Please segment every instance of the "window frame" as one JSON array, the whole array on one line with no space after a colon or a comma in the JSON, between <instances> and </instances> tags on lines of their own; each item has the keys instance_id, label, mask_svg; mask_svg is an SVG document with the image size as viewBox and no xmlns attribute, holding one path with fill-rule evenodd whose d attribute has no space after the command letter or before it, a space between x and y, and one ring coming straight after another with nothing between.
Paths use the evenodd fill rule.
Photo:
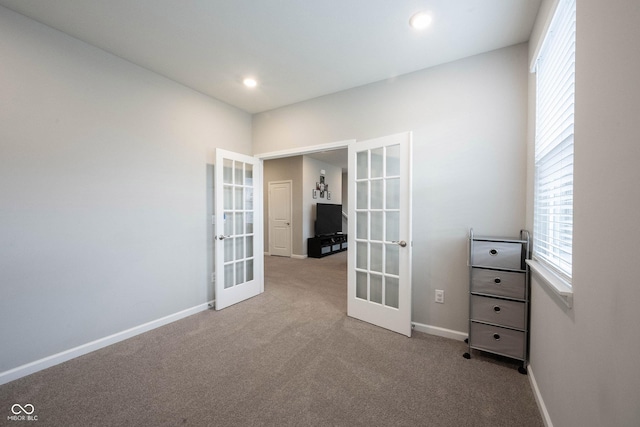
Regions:
<instances>
[{"instance_id":1,"label":"window frame","mask_svg":"<svg viewBox=\"0 0 640 427\"><path fill-rule=\"evenodd\" d=\"M556 287L564 291L572 289L573 215L573 163L574 131L576 0L559 0L534 63L533 71L536 75L535 127L534 144L534 164L533 259L541 265L536 265L536 270L547 269L546 276L562 282Z\"/></svg>"}]
</instances>

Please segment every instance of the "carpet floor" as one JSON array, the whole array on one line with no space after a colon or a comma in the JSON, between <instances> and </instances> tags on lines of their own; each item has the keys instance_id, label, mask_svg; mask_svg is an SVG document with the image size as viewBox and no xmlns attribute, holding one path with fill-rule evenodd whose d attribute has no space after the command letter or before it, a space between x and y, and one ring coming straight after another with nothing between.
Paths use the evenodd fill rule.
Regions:
<instances>
[{"instance_id":1,"label":"carpet floor","mask_svg":"<svg viewBox=\"0 0 640 427\"><path fill-rule=\"evenodd\" d=\"M208 310L1 386L0 391L0 425L25 425L8 418L12 404L33 404L38 426L402 426L544 426L527 377L518 373L517 366L499 358L476 355L470 360L462 358L467 346L462 342L416 332L408 338L346 316L346 252L321 259L297 259L265 257L265 293L221 311Z\"/></svg>"}]
</instances>

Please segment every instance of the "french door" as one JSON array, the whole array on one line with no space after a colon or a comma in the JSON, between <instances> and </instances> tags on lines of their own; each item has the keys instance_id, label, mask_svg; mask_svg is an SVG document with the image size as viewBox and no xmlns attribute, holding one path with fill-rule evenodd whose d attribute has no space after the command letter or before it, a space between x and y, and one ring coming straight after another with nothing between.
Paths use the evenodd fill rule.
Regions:
<instances>
[{"instance_id":1,"label":"french door","mask_svg":"<svg viewBox=\"0 0 640 427\"><path fill-rule=\"evenodd\" d=\"M349 166L349 215L348 296L348 315L407 336L411 336L411 255L412 251L411 218L411 133L403 133L375 139L350 143L348 148Z\"/></svg>"},{"instance_id":2,"label":"french door","mask_svg":"<svg viewBox=\"0 0 640 427\"><path fill-rule=\"evenodd\" d=\"M262 293L264 289L263 235L262 163L260 159L219 149L216 149L215 180L215 270L215 309L219 310Z\"/></svg>"}]
</instances>

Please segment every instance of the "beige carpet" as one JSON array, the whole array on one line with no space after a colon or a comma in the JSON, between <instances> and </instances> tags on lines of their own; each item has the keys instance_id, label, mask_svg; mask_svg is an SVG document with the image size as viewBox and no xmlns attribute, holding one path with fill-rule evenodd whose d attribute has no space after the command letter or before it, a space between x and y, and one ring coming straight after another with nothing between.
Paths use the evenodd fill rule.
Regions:
<instances>
[{"instance_id":1,"label":"beige carpet","mask_svg":"<svg viewBox=\"0 0 640 427\"><path fill-rule=\"evenodd\" d=\"M207 311L13 382L0 387L0 425L79 426L490 426L543 426L527 377L517 372L517 365L482 355L466 360L461 355L467 350L464 343L415 332L411 339L346 317L346 252L325 258L300 260L266 256L266 282L264 294L219 312ZM8 420L13 403L33 404L39 421L27 423Z\"/></svg>"}]
</instances>

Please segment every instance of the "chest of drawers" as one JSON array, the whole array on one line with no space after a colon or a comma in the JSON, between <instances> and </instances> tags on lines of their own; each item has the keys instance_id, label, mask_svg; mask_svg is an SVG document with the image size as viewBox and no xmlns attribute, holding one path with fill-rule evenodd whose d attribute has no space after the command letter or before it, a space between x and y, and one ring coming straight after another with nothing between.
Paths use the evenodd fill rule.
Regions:
<instances>
[{"instance_id":1,"label":"chest of drawers","mask_svg":"<svg viewBox=\"0 0 640 427\"><path fill-rule=\"evenodd\" d=\"M520 238L477 237L471 228L469 236L469 323L468 352L463 355L467 359L471 357L472 349L493 353L521 361L523 365L518 369L521 373L526 374L528 347L529 295L529 271L525 261L529 255L529 232L521 229Z\"/></svg>"}]
</instances>

